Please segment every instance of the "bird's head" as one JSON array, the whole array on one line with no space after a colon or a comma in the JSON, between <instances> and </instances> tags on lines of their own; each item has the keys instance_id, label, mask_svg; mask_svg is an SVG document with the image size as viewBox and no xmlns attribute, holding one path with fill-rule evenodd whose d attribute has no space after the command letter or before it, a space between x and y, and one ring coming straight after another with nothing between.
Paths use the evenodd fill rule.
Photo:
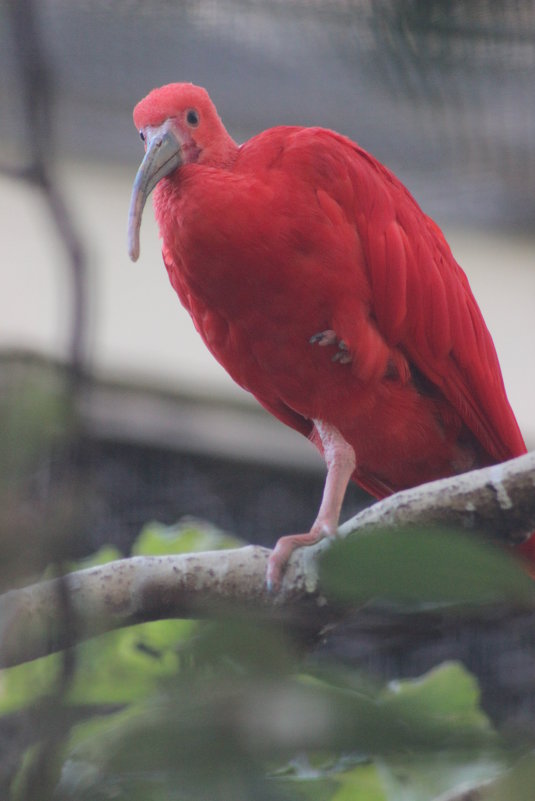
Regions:
<instances>
[{"instance_id":1,"label":"bird's head","mask_svg":"<svg viewBox=\"0 0 535 801\"><path fill-rule=\"evenodd\" d=\"M153 90L135 106L133 115L134 123L145 145L146 152L135 179L130 206L128 232L128 247L130 258L135 262L139 256L139 232L143 210L149 194L159 181L173 173L184 165L194 163L217 167L224 167L231 163L237 151L237 146L225 129L209 96L205 89L188 83L173 83Z\"/></svg>"}]
</instances>

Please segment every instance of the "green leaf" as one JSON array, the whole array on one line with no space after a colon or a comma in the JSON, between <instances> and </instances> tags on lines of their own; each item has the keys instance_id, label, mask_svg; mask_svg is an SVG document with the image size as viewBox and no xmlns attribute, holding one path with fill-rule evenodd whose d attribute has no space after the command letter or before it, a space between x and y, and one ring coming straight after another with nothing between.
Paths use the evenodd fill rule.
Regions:
<instances>
[{"instance_id":1,"label":"green leaf","mask_svg":"<svg viewBox=\"0 0 535 801\"><path fill-rule=\"evenodd\" d=\"M194 621L180 620L164 620L139 625L105 634L77 646L75 656L75 671L66 699L69 703L84 704L121 704L141 699L155 691L161 680L176 675L181 665L181 647L198 625ZM61 655L53 654L25 664L3 670L0 674L0 715L27 706L40 697L52 693L56 686L61 669Z\"/></svg>"},{"instance_id":2,"label":"green leaf","mask_svg":"<svg viewBox=\"0 0 535 801\"><path fill-rule=\"evenodd\" d=\"M504 770L504 762L484 756L459 754L404 755L395 759L379 760L378 771L387 801L429 801L462 789L467 790L496 777ZM499 801L510 800L519 801L516 795L503 795Z\"/></svg>"},{"instance_id":3,"label":"green leaf","mask_svg":"<svg viewBox=\"0 0 535 801\"><path fill-rule=\"evenodd\" d=\"M465 735L480 732L490 732L491 728L487 717L479 707L480 691L476 680L461 664L452 662L441 665L431 670L420 678L391 682L388 687L382 694L382 702L385 708L416 726L424 724L429 725L436 729L450 730L452 734L451 746L455 746L461 733Z\"/></svg>"},{"instance_id":4,"label":"green leaf","mask_svg":"<svg viewBox=\"0 0 535 801\"><path fill-rule=\"evenodd\" d=\"M443 528L404 528L375 530L364 534L358 532L334 543L321 558L320 575L322 591L332 599L349 603L357 603L378 598L409 605L476 605L486 603L509 602L532 606L535 602L535 583L523 570L519 561L507 552L481 540L474 535L466 535L456 530Z\"/></svg>"},{"instance_id":5,"label":"green leaf","mask_svg":"<svg viewBox=\"0 0 535 801\"><path fill-rule=\"evenodd\" d=\"M132 547L132 555L156 555L177 554L240 547L244 543L237 538L200 521L187 518L174 525L168 526L155 522L151 522L144 527Z\"/></svg>"},{"instance_id":6,"label":"green leaf","mask_svg":"<svg viewBox=\"0 0 535 801\"><path fill-rule=\"evenodd\" d=\"M56 685L61 667L61 655L53 654L34 661L0 671L0 715L6 714L25 707L29 705L41 696L47 695L53 691Z\"/></svg>"},{"instance_id":7,"label":"green leaf","mask_svg":"<svg viewBox=\"0 0 535 801\"><path fill-rule=\"evenodd\" d=\"M486 790L481 794L481 801L533 801L535 784L535 756L532 754L522 758L515 764L513 768L502 776Z\"/></svg>"},{"instance_id":8,"label":"green leaf","mask_svg":"<svg viewBox=\"0 0 535 801\"><path fill-rule=\"evenodd\" d=\"M375 764L371 763L367 763L356 767L339 777L339 788L330 799L330 801L387 801L382 782Z\"/></svg>"},{"instance_id":9,"label":"green leaf","mask_svg":"<svg viewBox=\"0 0 535 801\"><path fill-rule=\"evenodd\" d=\"M75 797L79 800L98 801L106 799L175 799L179 801L248 801L252 798L268 798L265 793L257 792L265 782L261 769L250 753L248 740L236 738L232 696L206 685L194 683L177 686L176 691L155 694L145 702L134 706L126 712L101 721L102 725L86 731L86 740L79 738L75 747L70 750L67 762L69 769L63 773L59 797Z\"/></svg>"},{"instance_id":10,"label":"green leaf","mask_svg":"<svg viewBox=\"0 0 535 801\"><path fill-rule=\"evenodd\" d=\"M280 628L267 623L253 622L246 619L231 618L220 621L207 622L200 626L195 639L188 650L194 664L198 667L215 666L221 671L231 671L238 675L286 675L294 669L298 663L297 650L296 646Z\"/></svg>"},{"instance_id":11,"label":"green leaf","mask_svg":"<svg viewBox=\"0 0 535 801\"><path fill-rule=\"evenodd\" d=\"M103 635L98 638L79 645L77 649L77 666L72 686L68 694L68 700L72 703L96 704L125 703L143 699L156 690L161 680L176 675L180 668L180 647L196 628L195 621L179 620L164 620L139 625Z\"/></svg>"},{"instance_id":12,"label":"green leaf","mask_svg":"<svg viewBox=\"0 0 535 801\"><path fill-rule=\"evenodd\" d=\"M289 798L324 801L387 801L383 790L382 783L375 764L357 754L325 757L325 755L315 756L301 754L275 775L276 780L286 791Z\"/></svg>"},{"instance_id":13,"label":"green leaf","mask_svg":"<svg viewBox=\"0 0 535 801\"><path fill-rule=\"evenodd\" d=\"M295 778L277 779L275 783L282 791L282 798L294 801L324 801L332 798L336 785L331 779L323 777L317 776L313 778Z\"/></svg>"},{"instance_id":14,"label":"green leaf","mask_svg":"<svg viewBox=\"0 0 535 801\"><path fill-rule=\"evenodd\" d=\"M86 557L69 563L68 568L70 572L81 570L106 564L113 561L123 558L121 551L115 546L106 544L100 547L97 551ZM48 574L44 577L49 578L55 578L53 571L49 569Z\"/></svg>"},{"instance_id":15,"label":"green leaf","mask_svg":"<svg viewBox=\"0 0 535 801\"><path fill-rule=\"evenodd\" d=\"M387 690L383 691L384 704L401 713L412 710L443 719L450 723L482 727L488 727L488 719L479 708L480 692L477 681L461 664L454 662L447 662L431 670L418 679L407 679L390 683Z\"/></svg>"}]
</instances>

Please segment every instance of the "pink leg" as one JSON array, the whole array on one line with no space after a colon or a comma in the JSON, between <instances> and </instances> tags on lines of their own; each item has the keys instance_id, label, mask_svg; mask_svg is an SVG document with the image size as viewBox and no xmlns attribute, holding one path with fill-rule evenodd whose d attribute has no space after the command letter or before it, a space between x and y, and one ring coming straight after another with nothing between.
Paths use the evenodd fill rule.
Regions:
<instances>
[{"instance_id":1,"label":"pink leg","mask_svg":"<svg viewBox=\"0 0 535 801\"><path fill-rule=\"evenodd\" d=\"M279 586L284 568L292 552L297 548L314 544L326 536L334 536L337 530L341 508L347 486L356 465L355 451L343 438L337 429L319 420L313 421L322 443L327 469L327 473L321 505L316 519L308 533L284 536L278 540L269 559L266 580L269 591L276 590Z\"/></svg>"}]
</instances>

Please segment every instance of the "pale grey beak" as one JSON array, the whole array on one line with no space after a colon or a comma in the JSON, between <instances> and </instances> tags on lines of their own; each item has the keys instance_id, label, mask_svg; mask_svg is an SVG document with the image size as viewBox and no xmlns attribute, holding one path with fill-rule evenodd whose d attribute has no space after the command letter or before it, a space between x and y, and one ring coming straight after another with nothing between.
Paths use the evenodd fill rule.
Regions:
<instances>
[{"instance_id":1,"label":"pale grey beak","mask_svg":"<svg viewBox=\"0 0 535 801\"><path fill-rule=\"evenodd\" d=\"M139 234L143 210L147 199L150 193L161 179L175 170L182 163L181 146L175 134L164 124L160 129L155 131L150 139L145 156L139 168L134 182L130 204L128 224L128 252L132 261L137 261L140 251Z\"/></svg>"}]
</instances>

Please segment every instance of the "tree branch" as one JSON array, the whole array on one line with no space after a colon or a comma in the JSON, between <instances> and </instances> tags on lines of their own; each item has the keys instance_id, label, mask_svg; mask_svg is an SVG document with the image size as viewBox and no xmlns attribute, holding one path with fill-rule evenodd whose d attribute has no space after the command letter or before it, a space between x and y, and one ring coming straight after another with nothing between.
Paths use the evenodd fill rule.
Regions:
<instances>
[{"instance_id":1,"label":"tree branch","mask_svg":"<svg viewBox=\"0 0 535 801\"><path fill-rule=\"evenodd\" d=\"M440 524L483 532L487 536L500 542L518 544L526 540L535 529L535 451L516 458L487 468L469 472L453 477L432 482L395 494L364 510L341 527L340 534L344 536L357 529L362 532L375 527Z\"/></svg>"},{"instance_id":2,"label":"tree branch","mask_svg":"<svg viewBox=\"0 0 535 801\"><path fill-rule=\"evenodd\" d=\"M297 550L290 560L280 592L270 597L265 587L265 573L269 551L255 545L232 550L157 557L135 557L79 571L57 580L43 582L0 595L0 667L12 666L67 647L79 641L116 628L163 618L216 616L234 610L257 617L286 622L316 631L340 615L320 596L316 566L318 553L330 546L325 540L316 546ZM340 536L368 534L379 527L443 524L484 531L503 542L520 542L535 526L535 452L503 464L428 484L396 494L363 511L340 527ZM61 588L69 592L75 626L66 631L61 626Z\"/></svg>"},{"instance_id":3,"label":"tree branch","mask_svg":"<svg viewBox=\"0 0 535 801\"><path fill-rule=\"evenodd\" d=\"M80 379L84 373L86 358L86 324L87 320L86 295L86 254L68 203L59 187L54 168L54 119L55 97L53 76L43 43L35 0L10 0L7 5L7 18L10 23L19 76L19 93L24 113L27 144L26 163L22 165L0 164L0 174L13 179L25 181L42 193L58 236L67 256L67 266L71 283L71 314L69 333L69 364L73 394L79 390Z\"/></svg>"}]
</instances>

